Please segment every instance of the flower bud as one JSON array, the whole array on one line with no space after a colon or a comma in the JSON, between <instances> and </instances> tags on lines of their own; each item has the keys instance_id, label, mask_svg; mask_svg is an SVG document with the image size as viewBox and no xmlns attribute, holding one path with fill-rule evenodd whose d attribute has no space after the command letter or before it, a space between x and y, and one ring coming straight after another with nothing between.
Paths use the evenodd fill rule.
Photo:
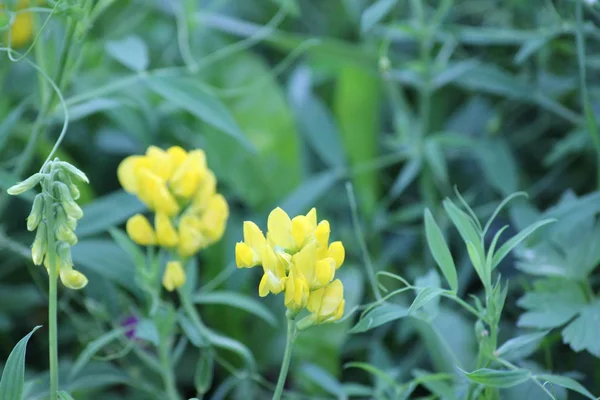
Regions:
<instances>
[{"instance_id":1,"label":"flower bud","mask_svg":"<svg viewBox=\"0 0 600 400\"><path fill-rule=\"evenodd\" d=\"M45 221L41 221L38 226L38 227L34 241L32 245L32 258L35 265L41 265L48 248L47 233L47 229Z\"/></svg>"},{"instance_id":2,"label":"flower bud","mask_svg":"<svg viewBox=\"0 0 600 400\"><path fill-rule=\"evenodd\" d=\"M44 199L42 194L38 194L34 199L31 211L27 219L27 231L34 231L38 226L42 218L43 214L44 203Z\"/></svg>"},{"instance_id":3,"label":"flower bud","mask_svg":"<svg viewBox=\"0 0 600 400\"><path fill-rule=\"evenodd\" d=\"M36 173L25 180L14 185L7 190L8 194L13 195L18 195L23 193L31 189L37 185L42 179L44 175L40 173Z\"/></svg>"},{"instance_id":4,"label":"flower bud","mask_svg":"<svg viewBox=\"0 0 600 400\"><path fill-rule=\"evenodd\" d=\"M61 241L63 241L67 243L72 246L76 244L78 240L73 230L71 230L65 223L63 224L57 225L56 229L55 230L56 238Z\"/></svg>"},{"instance_id":5,"label":"flower bud","mask_svg":"<svg viewBox=\"0 0 600 400\"><path fill-rule=\"evenodd\" d=\"M171 292L180 287L184 285L186 280L185 272L180 261L168 261L163 277L162 283L165 288L166 289Z\"/></svg>"},{"instance_id":6,"label":"flower bud","mask_svg":"<svg viewBox=\"0 0 600 400\"><path fill-rule=\"evenodd\" d=\"M56 164L68 172L73 176L82 181L89 184L89 180L85 174L80 170L74 166L67 162L62 161L58 161Z\"/></svg>"},{"instance_id":7,"label":"flower bud","mask_svg":"<svg viewBox=\"0 0 600 400\"><path fill-rule=\"evenodd\" d=\"M82 273L71 268L65 270L61 270L60 275L61 282L68 288L76 290L84 288L87 285L88 281L87 277Z\"/></svg>"},{"instance_id":8,"label":"flower bud","mask_svg":"<svg viewBox=\"0 0 600 400\"><path fill-rule=\"evenodd\" d=\"M63 207L67 215L72 217L76 219L83 217L83 212L77 203L74 201L68 186L61 182L56 182L55 184L57 189L59 193L59 197Z\"/></svg>"},{"instance_id":9,"label":"flower bud","mask_svg":"<svg viewBox=\"0 0 600 400\"><path fill-rule=\"evenodd\" d=\"M72 184L68 185L71 195L74 200L78 200L80 197L80 192L76 184L70 183Z\"/></svg>"},{"instance_id":10,"label":"flower bud","mask_svg":"<svg viewBox=\"0 0 600 400\"><path fill-rule=\"evenodd\" d=\"M71 268L73 264L71 254L71 247L69 243L64 241L59 240L56 246L59 267L68 269Z\"/></svg>"}]
</instances>

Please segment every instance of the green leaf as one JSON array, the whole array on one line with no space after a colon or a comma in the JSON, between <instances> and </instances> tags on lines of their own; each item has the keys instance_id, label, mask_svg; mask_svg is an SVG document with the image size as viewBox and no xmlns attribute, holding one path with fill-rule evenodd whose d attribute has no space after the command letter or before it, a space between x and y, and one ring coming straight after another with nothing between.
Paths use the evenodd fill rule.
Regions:
<instances>
[{"instance_id":1,"label":"green leaf","mask_svg":"<svg viewBox=\"0 0 600 400\"><path fill-rule=\"evenodd\" d=\"M420 158L413 158L404 165L400 171L389 192L390 199L394 199L400 196L417 177L422 169L422 162Z\"/></svg>"},{"instance_id":2,"label":"green leaf","mask_svg":"<svg viewBox=\"0 0 600 400\"><path fill-rule=\"evenodd\" d=\"M74 398L68 393L64 391L59 391L57 392L59 400L74 400Z\"/></svg>"},{"instance_id":3,"label":"green leaf","mask_svg":"<svg viewBox=\"0 0 600 400\"><path fill-rule=\"evenodd\" d=\"M362 13L360 26L361 28L361 32L364 33L369 31L387 15L393 8L397 2L397 0L378 0L372 4Z\"/></svg>"},{"instance_id":4,"label":"green leaf","mask_svg":"<svg viewBox=\"0 0 600 400\"><path fill-rule=\"evenodd\" d=\"M73 380L98 352L112 342L125 334L128 328L120 328L118 329L114 329L104 334L87 344L86 348L81 352L70 371L69 379Z\"/></svg>"},{"instance_id":5,"label":"green leaf","mask_svg":"<svg viewBox=\"0 0 600 400\"><path fill-rule=\"evenodd\" d=\"M142 213L147 207L139 201L137 197L124 191L120 190L96 199L82 208L84 214L83 218L79 221L76 232L78 237L81 238L105 232L110 228L125 222L129 217L137 213Z\"/></svg>"},{"instance_id":6,"label":"green leaf","mask_svg":"<svg viewBox=\"0 0 600 400\"><path fill-rule=\"evenodd\" d=\"M110 56L131 70L138 72L146 70L149 64L149 59L147 46L140 37L133 35L120 40L106 41L106 51Z\"/></svg>"},{"instance_id":7,"label":"green leaf","mask_svg":"<svg viewBox=\"0 0 600 400\"><path fill-rule=\"evenodd\" d=\"M482 140L479 142L475 153L478 158L487 182L503 196L507 196L517 191L519 186L518 178L519 176L519 169L516 163L512 150L507 141L501 138Z\"/></svg>"},{"instance_id":8,"label":"green leaf","mask_svg":"<svg viewBox=\"0 0 600 400\"><path fill-rule=\"evenodd\" d=\"M411 372L416 378L414 381L428 389L429 391L443 399L456 400L456 396L450 383L452 382L452 375L443 373L438 373L434 374L421 370L417 369Z\"/></svg>"},{"instance_id":9,"label":"green leaf","mask_svg":"<svg viewBox=\"0 0 600 400\"><path fill-rule=\"evenodd\" d=\"M18 400L22 399L23 393L25 366L26 347L30 338L41 326L36 326L33 330L20 340L11 352L4 367L0 381L0 399L11 399Z\"/></svg>"},{"instance_id":10,"label":"green leaf","mask_svg":"<svg viewBox=\"0 0 600 400\"><path fill-rule=\"evenodd\" d=\"M586 350L597 357L600 357L600 340L598 340L598 332L600 332L600 300L597 300L595 303L587 305L582 309L580 315L566 327L562 330L563 342L569 345L574 351L578 352Z\"/></svg>"},{"instance_id":11,"label":"green leaf","mask_svg":"<svg viewBox=\"0 0 600 400\"><path fill-rule=\"evenodd\" d=\"M296 215L305 212L317 202L321 198L327 194L338 181L341 176L335 171L329 171L316 174L307 179L284 199L280 203L280 207L284 209L289 215Z\"/></svg>"},{"instance_id":12,"label":"green leaf","mask_svg":"<svg viewBox=\"0 0 600 400\"><path fill-rule=\"evenodd\" d=\"M395 388L399 386L396 383L396 379L391 376L387 373L378 368L367 363L361 362L349 362L344 365L344 369L353 368L357 368L363 370L372 374L376 377L389 384L390 386Z\"/></svg>"},{"instance_id":13,"label":"green leaf","mask_svg":"<svg viewBox=\"0 0 600 400\"><path fill-rule=\"evenodd\" d=\"M503 200L496 208L489 219L488 220L483 230L483 235L485 235L489 229L491 225L497 216L500 212L509 202L518 197L528 197L527 193L523 192L515 192L510 195Z\"/></svg>"},{"instance_id":14,"label":"green leaf","mask_svg":"<svg viewBox=\"0 0 600 400\"><path fill-rule=\"evenodd\" d=\"M213 380L214 358L213 353L211 349L203 349L201 355L198 360L196 367L194 378L194 382L197 393L202 395L206 393L210 388L212 384Z\"/></svg>"},{"instance_id":15,"label":"green leaf","mask_svg":"<svg viewBox=\"0 0 600 400\"><path fill-rule=\"evenodd\" d=\"M194 80L180 77L168 77L152 76L145 81L150 89L161 96L166 100L186 110L199 119L229 135L249 150L254 150L254 148L240 129L230 112L219 99Z\"/></svg>"},{"instance_id":16,"label":"green leaf","mask_svg":"<svg viewBox=\"0 0 600 400\"><path fill-rule=\"evenodd\" d=\"M470 380L476 383L484 385L488 387L501 388L508 388L522 383L531 378L531 372L526 369L498 370L483 368L469 373L463 371Z\"/></svg>"},{"instance_id":17,"label":"green leaf","mask_svg":"<svg viewBox=\"0 0 600 400\"><path fill-rule=\"evenodd\" d=\"M350 333L359 333L368 331L384 324L408 316L408 308L395 304L383 303L383 304L374 308L366 313L350 331Z\"/></svg>"},{"instance_id":18,"label":"green leaf","mask_svg":"<svg viewBox=\"0 0 600 400\"><path fill-rule=\"evenodd\" d=\"M448 65L441 71L437 72L433 78L432 84L434 88L438 89L460 78L465 74L469 73L472 69L478 66L479 61L475 60L466 60L452 63Z\"/></svg>"},{"instance_id":19,"label":"green leaf","mask_svg":"<svg viewBox=\"0 0 600 400\"><path fill-rule=\"evenodd\" d=\"M425 142L424 153L427 164L433 173L436 180L440 183L445 185L449 185L449 177L448 166L440 144L436 137L428 138Z\"/></svg>"},{"instance_id":20,"label":"green leaf","mask_svg":"<svg viewBox=\"0 0 600 400\"><path fill-rule=\"evenodd\" d=\"M295 84L298 88L293 86L291 98L294 106L296 117L301 131L309 145L325 164L333 168L340 168L346 166L346 161L342 146L338 129L330 111L321 99L311 93L309 85L302 81L307 80L304 76L310 74L302 68L295 76Z\"/></svg>"},{"instance_id":21,"label":"green leaf","mask_svg":"<svg viewBox=\"0 0 600 400\"><path fill-rule=\"evenodd\" d=\"M350 65L346 65L338 70L333 103L333 107L340 131L342 142L346 151L351 167L371 161L377 157L379 140L381 109L381 83L377 75L366 69L358 68ZM379 171L374 169L354 176L353 181L362 215L371 216L375 209L380 191Z\"/></svg>"},{"instance_id":22,"label":"green leaf","mask_svg":"<svg viewBox=\"0 0 600 400\"><path fill-rule=\"evenodd\" d=\"M492 261L492 269L496 268L506 255L522 242L534 232L541 227L548 224L557 221L554 219L544 219L546 220L539 221L530 225L526 228L521 231L516 235L503 244L494 255Z\"/></svg>"},{"instance_id":23,"label":"green leaf","mask_svg":"<svg viewBox=\"0 0 600 400\"><path fill-rule=\"evenodd\" d=\"M452 291L456 292L458 288L458 283L456 269L452 256L441 231L428 208L426 209L424 215L426 236L429 248L436 262L447 281Z\"/></svg>"},{"instance_id":24,"label":"green leaf","mask_svg":"<svg viewBox=\"0 0 600 400\"><path fill-rule=\"evenodd\" d=\"M535 352L543 338L550 332L548 331L537 332L518 336L507 341L496 350L495 354L499 357L509 361L517 361L526 358L534 352Z\"/></svg>"},{"instance_id":25,"label":"green leaf","mask_svg":"<svg viewBox=\"0 0 600 400\"><path fill-rule=\"evenodd\" d=\"M2 122L0 122L0 149L5 149L5 144L17 123L25 110L25 106L27 105L27 101L24 101L16 107L7 115L3 117Z\"/></svg>"},{"instance_id":26,"label":"green leaf","mask_svg":"<svg viewBox=\"0 0 600 400\"><path fill-rule=\"evenodd\" d=\"M76 245L72 247L72 259L76 266L82 266L83 270L88 269L97 273L101 276L121 285L125 287L134 293L140 293L136 285L134 279L135 268L128 256L119 246L112 241L107 239L87 239L79 241Z\"/></svg>"},{"instance_id":27,"label":"green leaf","mask_svg":"<svg viewBox=\"0 0 600 400\"><path fill-rule=\"evenodd\" d=\"M145 340L149 342L158 347L159 346L160 336L158 328L155 322L151 319L143 318L136 324L134 337L137 339Z\"/></svg>"},{"instance_id":28,"label":"green leaf","mask_svg":"<svg viewBox=\"0 0 600 400\"><path fill-rule=\"evenodd\" d=\"M132 262L135 264L136 268L145 268L146 263L146 259L144 254L141 248L135 243L131 240L127 234L120 230L116 229L110 229L109 234L118 245L122 249L128 254Z\"/></svg>"},{"instance_id":29,"label":"green leaf","mask_svg":"<svg viewBox=\"0 0 600 400\"><path fill-rule=\"evenodd\" d=\"M555 384L568 389L576 392L590 399L595 400L598 398L591 393L582 385L578 382L571 378L563 376L546 374L535 375L536 379L537 378L550 383Z\"/></svg>"},{"instance_id":30,"label":"green leaf","mask_svg":"<svg viewBox=\"0 0 600 400\"><path fill-rule=\"evenodd\" d=\"M483 249L481 239L477 229L475 223L469 215L460 209L449 199L445 199L443 202L443 206L465 243L471 242L475 247L479 256L479 259L484 259Z\"/></svg>"},{"instance_id":31,"label":"green leaf","mask_svg":"<svg viewBox=\"0 0 600 400\"><path fill-rule=\"evenodd\" d=\"M306 379L314 383L328 393L335 396L338 399L347 399L344 389L339 381L326 370L314 364L303 364L300 368L300 374Z\"/></svg>"},{"instance_id":32,"label":"green leaf","mask_svg":"<svg viewBox=\"0 0 600 400\"><path fill-rule=\"evenodd\" d=\"M579 313L586 304L586 298L579 284L576 282L564 279L543 279L535 282L533 291L526 293L517 303L520 307L524 308L528 311L521 315L517 325L523 327L529 327L541 329L554 328L562 325Z\"/></svg>"},{"instance_id":33,"label":"green leaf","mask_svg":"<svg viewBox=\"0 0 600 400\"><path fill-rule=\"evenodd\" d=\"M277 320L273 312L262 303L240 293L231 291L216 291L205 293L200 292L193 296L193 301L198 304L220 304L229 306L244 310L258 317L270 325L274 327L277 325Z\"/></svg>"},{"instance_id":34,"label":"green leaf","mask_svg":"<svg viewBox=\"0 0 600 400\"><path fill-rule=\"evenodd\" d=\"M445 291L439 288L433 287L426 287L421 289L420 289L417 295L408 310L409 315L413 314L428 303L428 302L441 295Z\"/></svg>"}]
</instances>

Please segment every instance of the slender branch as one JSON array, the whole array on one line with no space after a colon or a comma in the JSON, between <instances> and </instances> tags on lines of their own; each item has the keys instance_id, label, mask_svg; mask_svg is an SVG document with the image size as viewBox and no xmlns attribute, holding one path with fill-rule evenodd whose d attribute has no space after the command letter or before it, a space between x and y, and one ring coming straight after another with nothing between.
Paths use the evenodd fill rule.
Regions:
<instances>
[{"instance_id":1,"label":"slender branch","mask_svg":"<svg viewBox=\"0 0 600 400\"><path fill-rule=\"evenodd\" d=\"M291 360L293 344L295 339L296 333L296 325L294 317L288 311L286 315L287 319L287 330L286 345L283 359L276 388L272 400L278 400L281 398L287 377L290 364Z\"/></svg>"}]
</instances>

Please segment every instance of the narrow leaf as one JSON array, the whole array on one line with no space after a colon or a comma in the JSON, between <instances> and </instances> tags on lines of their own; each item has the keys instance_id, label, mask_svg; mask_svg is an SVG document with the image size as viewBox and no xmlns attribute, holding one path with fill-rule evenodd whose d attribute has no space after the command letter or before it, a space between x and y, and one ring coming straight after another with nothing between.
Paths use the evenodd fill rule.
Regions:
<instances>
[{"instance_id":1,"label":"narrow leaf","mask_svg":"<svg viewBox=\"0 0 600 400\"><path fill-rule=\"evenodd\" d=\"M70 378L72 379L89 363L93 356L97 354L104 347L124 334L127 330L127 328L118 328L110 331L89 343L76 360L70 372Z\"/></svg>"},{"instance_id":2,"label":"narrow leaf","mask_svg":"<svg viewBox=\"0 0 600 400\"><path fill-rule=\"evenodd\" d=\"M533 353L537 348L542 339L547 335L549 331L545 331L537 332L518 336L507 341L496 350L495 354L500 357L509 361L516 361L527 357Z\"/></svg>"},{"instance_id":3,"label":"narrow leaf","mask_svg":"<svg viewBox=\"0 0 600 400\"><path fill-rule=\"evenodd\" d=\"M193 300L195 303L202 304L221 304L237 308L248 312L260 318L271 326L277 326L277 320L272 311L261 303L247 296L231 291L214 291L216 292L203 293L201 292L194 295Z\"/></svg>"},{"instance_id":4,"label":"narrow leaf","mask_svg":"<svg viewBox=\"0 0 600 400\"><path fill-rule=\"evenodd\" d=\"M522 383L531 378L531 372L525 369L503 370L496 370L483 368L469 373L463 371L470 380L476 383L484 385L488 387L501 388L508 388Z\"/></svg>"},{"instance_id":5,"label":"narrow leaf","mask_svg":"<svg viewBox=\"0 0 600 400\"><path fill-rule=\"evenodd\" d=\"M408 309L399 305L385 303L375 308L366 313L350 331L350 333L359 333L368 331L384 324L404 317L408 315Z\"/></svg>"},{"instance_id":6,"label":"narrow leaf","mask_svg":"<svg viewBox=\"0 0 600 400\"><path fill-rule=\"evenodd\" d=\"M36 326L33 330L20 340L11 352L6 362L0 381L0 399L11 399L20 400L23 395L26 350L27 344L30 338L36 330L37 330L42 326Z\"/></svg>"},{"instance_id":7,"label":"narrow leaf","mask_svg":"<svg viewBox=\"0 0 600 400\"><path fill-rule=\"evenodd\" d=\"M441 231L430 211L427 208L424 213L426 236L429 248L436 262L447 281L452 291L456 292L458 288L458 283L456 269L452 256Z\"/></svg>"},{"instance_id":8,"label":"narrow leaf","mask_svg":"<svg viewBox=\"0 0 600 400\"><path fill-rule=\"evenodd\" d=\"M534 232L541 227L548 224L557 221L554 219L544 219L546 220L539 221L529 226L510 239L494 254L492 262L492 269L496 268L498 265L506 256L511 251L528 237Z\"/></svg>"},{"instance_id":9,"label":"narrow leaf","mask_svg":"<svg viewBox=\"0 0 600 400\"><path fill-rule=\"evenodd\" d=\"M571 378L563 376L546 374L534 376L537 378L563 387L576 392L588 398L594 400L598 398L591 393L582 385L578 382Z\"/></svg>"},{"instance_id":10,"label":"narrow leaf","mask_svg":"<svg viewBox=\"0 0 600 400\"><path fill-rule=\"evenodd\" d=\"M428 302L437 297L445 291L441 288L431 287L426 287L421 289L411 305L408 310L409 315L414 313L428 303Z\"/></svg>"}]
</instances>

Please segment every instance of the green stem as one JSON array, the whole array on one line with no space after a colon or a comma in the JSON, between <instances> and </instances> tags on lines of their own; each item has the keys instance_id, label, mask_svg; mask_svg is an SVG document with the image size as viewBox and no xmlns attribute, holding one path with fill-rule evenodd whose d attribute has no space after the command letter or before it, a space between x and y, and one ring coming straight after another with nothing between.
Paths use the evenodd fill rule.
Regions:
<instances>
[{"instance_id":1,"label":"green stem","mask_svg":"<svg viewBox=\"0 0 600 400\"><path fill-rule=\"evenodd\" d=\"M58 276L57 259L55 247L53 205L51 197L47 194L45 197L45 208L50 211L46 213L47 219L47 229L48 251L46 256L49 257L49 303L48 307L49 341L49 355L50 377L50 400L57 400L57 394L59 386L58 367L58 350L57 327L57 284Z\"/></svg>"},{"instance_id":2,"label":"green stem","mask_svg":"<svg viewBox=\"0 0 600 400\"><path fill-rule=\"evenodd\" d=\"M288 311L287 315L287 332L286 345L283 359L276 388L272 400L279 400L283 392L284 387L288 372L290 364L292 352L293 344L295 339L296 333L296 324L293 316Z\"/></svg>"},{"instance_id":3,"label":"green stem","mask_svg":"<svg viewBox=\"0 0 600 400\"><path fill-rule=\"evenodd\" d=\"M168 338L161 338L159 345L159 354L161 366L161 373L163 380L168 400L179 400L181 399L176 387L175 378L173 370L171 361L169 355L170 347L168 344Z\"/></svg>"}]
</instances>

